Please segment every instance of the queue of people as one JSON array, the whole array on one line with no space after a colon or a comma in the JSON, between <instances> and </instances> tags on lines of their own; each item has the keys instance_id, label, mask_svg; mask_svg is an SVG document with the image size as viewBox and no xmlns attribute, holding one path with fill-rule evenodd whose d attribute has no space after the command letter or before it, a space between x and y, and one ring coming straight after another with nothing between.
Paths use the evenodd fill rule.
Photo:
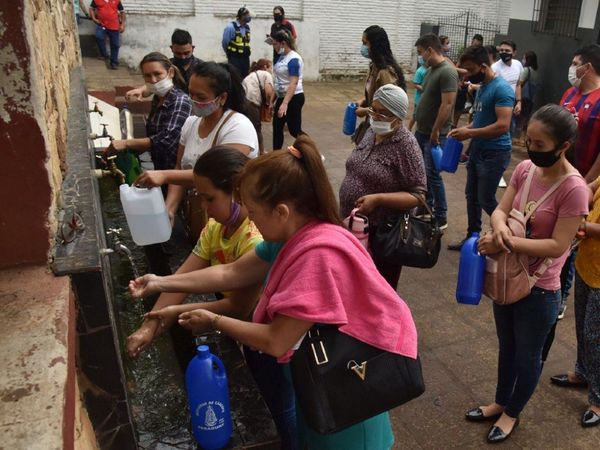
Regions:
<instances>
[{"instance_id":1,"label":"queue of people","mask_svg":"<svg viewBox=\"0 0 600 450\"><path fill-rule=\"evenodd\" d=\"M588 386L590 405L581 419L584 427L600 424L600 333L598 299L600 272L597 255L600 239L600 133L594 113L600 106L600 46L592 45L577 51L568 75L572 86L559 105L547 105L534 112L538 62L535 53L526 51L523 65L515 58L516 44L502 41L497 62L478 38L453 62L449 37L424 34L414 44L423 69L417 79L420 96L413 118L417 132L403 125L410 109L404 74L393 55L386 31L377 25L364 29L360 53L369 60L369 70L356 114L364 119L353 137L354 148L346 163L346 173L339 191L339 208L316 143L302 130L304 61L296 48L296 30L278 5L269 37L275 60L262 59L250 65L250 11L244 6L223 33L223 47L229 63L205 62L196 59L190 33L176 29L172 37L172 59L153 51L139 63L146 84L127 93L129 101L153 95L146 138L113 141L105 153L150 151L155 170L144 172L135 183L142 187L162 186L172 220L184 201L190 204L191 235L197 246L173 276L145 275L130 282L130 292L135 298L161 293L138 330L126 339L127 352L134 359L165 329L182 327L195 333L216 329L241 343L247 363L272 414L285 449L390 449L394 439L387 411L331 435L319 435L307 423L297 401L289 363L308 331L318 324L335 324L340 331L385 351L417 358L417 332L409 309L396 292L402 267L363 247L340 223L353 210L369 218L369 241L373 240L379 224L389 215L418 208L422 196L434 215L426 219L440 229L448 228L447 203L443 181L433 162L432 147L444 144L447 137L469 142L466 188L467 236L482 231L482 209L491 217L491 230L478 241L481 255L515 252L529 256L529 271L540 275L528 295L513 305L493 305L498 344L498 379L493 402L467 410L467 421L494 421L486 437L489 443L505 441L519 425L519 417L534 392L574 271L578 345L576 370L552 377L553 384L569 387ZM526 116L522 126L529 159L518 165L499 204L495 190L511 160L511 124L517 115ZM536 208L544 202L529 222L526 238L513 237L506 223L512 209ZM473 121L463 127L453 120L463 83L472 96ZM272 111L274 151L265 155L260 126L262 108ZM218 302L183 304L188 293L218 293ZM288 148L284 144L284 126L296 140ZM576 235L582 240L578 251L570 248ZM463 241L448 246L459 251Z\"/></svg>"}]
</instances>

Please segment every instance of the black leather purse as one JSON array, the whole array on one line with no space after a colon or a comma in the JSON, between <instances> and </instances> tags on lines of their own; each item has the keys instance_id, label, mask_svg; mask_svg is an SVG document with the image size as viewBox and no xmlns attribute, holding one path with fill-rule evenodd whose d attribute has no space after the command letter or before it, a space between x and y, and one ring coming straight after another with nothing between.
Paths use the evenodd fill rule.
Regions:
<instances>
[{"instance_id":1,"label":"black leather purse","mask_svg":"<svg viewBox=\"0 0 600 450\"><path fill-rule=\"evenodd\" d=\"M420 361L379 349L340 332L336 326L326 325L311 328L291 360L291 368L295 391L304 419L313 430L321 434L328 434L336 432L387 411L421 395L425 390Z\"/></svg>"},{"instance_id":2,"label":"black leather purse","mask_svg":"<svg viewBox=\"0 0 600 450\"><path fill-rule=\"evenodd\" d=\"M410 193L419 200L428 212L430 219L419 218L407 211L403 211L398 215L390 217L379 224L371 243L371 249L375 259L394 265L422 268L432 268L437 262L441 247L441 239L442 233L433 217L433 213L422 196L418 194Z\"/></svg>"}]
</instances>

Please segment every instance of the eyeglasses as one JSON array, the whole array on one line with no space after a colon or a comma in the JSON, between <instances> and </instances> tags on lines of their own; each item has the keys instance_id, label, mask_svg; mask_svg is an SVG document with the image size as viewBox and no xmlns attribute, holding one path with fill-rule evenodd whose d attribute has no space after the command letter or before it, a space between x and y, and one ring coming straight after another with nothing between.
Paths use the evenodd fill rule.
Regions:
<instances>
[{"instance_id":1,"label":"eyeglasses","mask_svg":"<svg viewBox=\"0 0 600 450\"><path fill-rule=\"evenodd\" d=\"M391 115L388 115L377 112L371 108L370 107L366 110L371 118L378 120L391 121L395 119L395 116Z\"/></svg>"}]
</instances>

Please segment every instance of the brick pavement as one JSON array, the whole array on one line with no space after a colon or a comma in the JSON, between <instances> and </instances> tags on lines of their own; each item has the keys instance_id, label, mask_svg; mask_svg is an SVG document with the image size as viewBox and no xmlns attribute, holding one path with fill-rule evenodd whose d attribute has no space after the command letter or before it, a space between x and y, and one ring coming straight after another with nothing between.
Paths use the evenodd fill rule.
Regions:
<instances>
[{"instance_id":1,"label":"brick pavement","mask_svg":"<svg viewBox=\"0 0 600 450\"><path fill-rule=\"evenodd\" d=\"M485 440L489 424L467 423L463 418L465 409L492 401L495 387L497 344L490 301L484 298L479 306L458 305L454 299L459 253L447 251L444 246L438 264L431 270L407 268L403 270L398 290L411 308L418 328L420 351L427 388L424 395L412 402L394 410L391 414L396 440L395 448L434 449L467 448L471 449L487 447ZM600 448L600 429L583 429L578 421L587 404L586 391L562 389L550 385L549 376L571 368L575 355L575 342L573 302L571 297L565 318L558 327L557 336L536 392L521 416L521 425L506 443L502 444L504 448L552 449L557 448L582 449ZM341 133L344 104L361 96L361 83L306 83L306 104L303 111L303 129L313 137L326 158L325 165L337 192L345 172L345 162L352 148L348 138ZM444 174L449 207L449 227L444 237L444 244L462 238L466 230L466 209L464 195L466 169L461 165L456 174ZM89 89L97 89L109 85L141 83L141 77L123 69L116 71L102 70L97 61L85 59ZM523 149L514 149L512 164L506 174L507 182L516 163L527 156ZM269 149L271 140L270 125L264 124L264 138ZM293 141L287 135L286 144Z\"/></svg>"}]
</instances>

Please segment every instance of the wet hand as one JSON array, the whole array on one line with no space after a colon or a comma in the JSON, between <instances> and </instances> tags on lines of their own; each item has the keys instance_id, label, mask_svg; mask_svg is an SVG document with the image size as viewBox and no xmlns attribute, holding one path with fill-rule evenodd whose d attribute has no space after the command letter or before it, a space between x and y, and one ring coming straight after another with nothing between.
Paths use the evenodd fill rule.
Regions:
<instances>
[{"instance_id":1,"label":"wet hand","mask_svg":"<svg viewBox=\"0 0 600 450\"><path fill-rule=\"evenodd\" d=\"M448 134L449 137L452 137L458 140L463 141L471 137L470 135L471 131L471 129L467 127L460 127L462 128L457 128L450 131Z\"/></svg>"},{"instance_id":2,"label":"wet hand","mask_svg":"<svg viewBox=\"0 0 600 450\"><path fill-rule=\"evenodd\" d=\"M135 88L130 90L126 92L125 97L127 101L141 101L143 98L144 89L145 88L141 87L139 88Z\"/></svg>"},{"instance_id":3,"label":"wet hand","mask_svg":"<svg viewBox=\"0 0 600 450\"><path fill-rule=\"evenodd\" d=\"M156 293L161 292L159 280L162 278L153 274L147 274L130 281L128 287L129 291L131 295L134 299L140 299L145 297Z\"/></svg>"},{"instance_id":4,"label":"wet hand","mask_svg":"<svg viewBox=\"0 0 600 450\"><path fill-rule=\"evenodd\" d=\"M158 170L151 170L143 172L135 181L134 185L138 187L143 187L148 188L155 187L159 187L167 183L166 177L162 171Z\"/></svg>"},{"instance_id":5,"label":"wet hand","mask_svg":"<svg viewBox=\"0 0 600 450\"><path fill-rule=\"evenodd\" d=\"M149 346L153 339L155 334L155 325L150 323L144 323L141 327L129 336L126 339L125 347L129 357L136 359L142 351L143 351Z\"/></svg>"},{"instance_id":6,"label":"wet hand","mask_svg":"<svg viewBox=\"0 0 600 450\"><path fill-rule=\"evenodd\" d=\"M127 148L127 141L125 140L113 140L110 144L103 152L103 157L105 158L109 156L113 155L126 150Z\"/></svg>"},{"instance_id":7,"label":"wet hand","mask_svg":"<svg viewBox=\"0 0 600 450\"><path fill-rule=\"evenodd\" d=\"M287 107L288 107L287 103L283 102L280 106L278 110L278 117L280 118L284 117L287 113Z\"/></svg>"},{"instance_id":8,"label":"wet hand","mask_svg":"<svg viewBox=\"0 0 600 450\"><path fill-rule=\"evenodd\" d=\"M378 205L378 199L377 194L371 194L360 197L357 201L355 206L358 208L357 212L365 215L369 215Z\"/></svg>"},{"instance_id":9,"label":"wet hand","mask_svg":"<svg viewBox=\"0 0 600 450\"><path fill-rule=\"evenodd\" d=\"M208 331L212 328L211 321L215 314L206 310L202 309L198 309L192 311L183 313L179 316L178 323L183 327L189 330L194 334L200 334L204 332Z\"/></svg>"},{"instance_id":10,"label":"wet hand","mask_svg":"<svg viewBox=\"0 0 600 450\"><path fill-rule=\"evenodd\" d=\"M181 311L182 305L172 305L157 310L153 310L145 314L144 317L146 319L156 319L160 321L160 325L163 329L166 325L164 322L171 323L176 321Z\"/></svg>"}]
</instances>

